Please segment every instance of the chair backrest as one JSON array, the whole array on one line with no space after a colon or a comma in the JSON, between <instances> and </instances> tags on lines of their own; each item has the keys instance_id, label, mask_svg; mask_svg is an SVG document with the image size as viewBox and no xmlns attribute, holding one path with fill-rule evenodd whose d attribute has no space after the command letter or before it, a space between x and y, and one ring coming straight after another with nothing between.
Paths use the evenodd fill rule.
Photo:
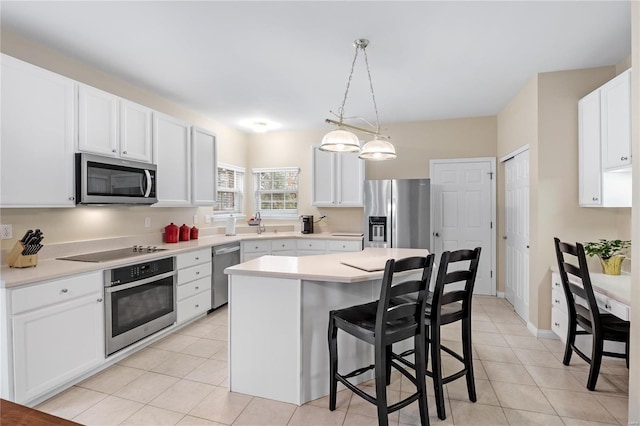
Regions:
<instances>
[{"instance_id":1,"label":"chair backrest","mask_svg":"<svg viewBox=\"0 0 640 426\"><path fill-rule=\"evenodd\" d=\"M428 291L428 287L432 272L435 255L430 254L425 257L412 257L396 260L391 258L386 262L377 309L376 324L376 338L391 338L395 341L402 340L416 334L417 330L425 325L423 319ZM395 284L393 283L394 273L411 271L422 272L419 279L412 278ZM407 319L410 326L402 328L393 328L393 337L388 334L394 324L407 323ZM404 296L411 296L417 293L417 298Z\"/></svg>"},{"instance_id":2,"label":"chair backrest","mask_svg":"<svg viewBox=\"0 0 640 426\"><path fill-rule=\"evenodd\" d=\"M446 323L469 317L471 313L471 301L477 273L481 251L481 247L477 247L473 250L465 249L454 251L446 251L442 253L431 304L430 317L432 324ZM464 288L450 290L446 287L459 282L464 282ZM453 309L444 309L447 305L457 303ZM467 265L460 263L468 261ZM453 266L451 272L449 266Z\"/></svg>"},{"instance_id":3,"label":"chair backrest","mask_svg":"<svg viewBox=\"0 0 640 426\"><path fill-rule=\"evenodd\" d=\"M564 293L566 298L570 317L577 318L583 327L587 325L580 321L581 317L588 321L595 330L600 329L600 319L598 305L593 291L583 245L579 243L573 244L562 242L556 237L554 242L560 276ZM586 305L576 300L576 296L585 301ZM567 255L571 255L569 259L564 258ZM569 263L567 260L573 260Z\"/></svg>"}]
</instances>

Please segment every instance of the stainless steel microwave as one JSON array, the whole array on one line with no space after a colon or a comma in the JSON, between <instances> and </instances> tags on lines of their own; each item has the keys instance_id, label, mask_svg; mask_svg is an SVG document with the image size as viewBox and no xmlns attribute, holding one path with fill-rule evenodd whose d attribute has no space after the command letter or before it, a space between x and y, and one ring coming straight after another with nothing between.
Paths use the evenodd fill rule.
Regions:
<instances>
[{"instance_id":1,"label":"stainless steel microwave","mask_svg":"<svg viewBox=\"0 0 640 426\"><path fill-rule=\"evenodd\" d=\"M144 163L116 158L79 153L76 156L76 204L152 204L157 203L156 188L157 167L153 164Z\"/></svg>"}]
</instances>

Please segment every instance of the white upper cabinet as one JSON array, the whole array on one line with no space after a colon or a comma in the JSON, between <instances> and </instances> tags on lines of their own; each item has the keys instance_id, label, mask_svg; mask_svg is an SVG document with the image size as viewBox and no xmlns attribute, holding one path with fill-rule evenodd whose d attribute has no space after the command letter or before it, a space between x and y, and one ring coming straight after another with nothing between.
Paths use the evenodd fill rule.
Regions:
<instances>
[{"instance_id":1,"label":"white upper cabinet","mask_svg":"<svg viewBox=\"0 0 640 426\"><path fill-rule=\"evenodd\" d=\"M630 69L581 99L578 104L579 120L579 205L586 207L631 207L632 195L630 120Z\"/></svg>"},{"instance_id":2,"label":"white upper cabinet","mask_svg":"<svg viewBox=\"0 0 640 426\"><path fill-rule=\"evenodd\" d=\"M1 58L1 117L0 166L2 171L0 207L75 207L74 171L75 121L75 81L3 54Z\"/></svg>"},{"instance_id":3,"label":"white upper cabinet","mask_svg":"<svg viewBox=\"0 0 640 426\"><path fill-rule=\"evenodd\" d=\"M141 105L122 99L119 101L120 109L120 157L143 162L152 162L152 110Z\"/></svg>"},{"instance_id":4,"label":"white upper cabinet","mask_svg":"<svg viewBox=\"0 0 640 426\"><path fill-rule=\"evenodd\" d=\"M631 83L631 70L627 70L600 88L601 97L602 147L602 167L605 171L623 168L631 166Z\"/></svg>"},{"instance_id":5,"label":"white upper cabinet","mask_svg":"<svg viewBox=\"0 0 640 426\"><path fill-rule=\"evenodd\" d=\"M315 145L312 152L313 159L312 164L313 168L312 189L312 205L320 207L363 207L363 188L365 173L365 161L358 158L358 153L334 153L322 151Z\"/></svg>"},{"instance_id":6,"label":"white upper cabinet","mask_svg":"<svg viewBox=\"0 0 640 426\"><path fill-rule=\"evenodd\" d=\"M152 157L151 124L151 110L147 108L98 89L85 85L79 85L78 102L79 135L78 146L79 151L146 162L151 162Z\"/></svg>"},{"instance_id":7,"label":"white upper cabinet","mask_svg":"<svg viewBox=\"0 0 640 426\"><path fill-rule=\"evenodd\" d=\"M216 180L217 180L216 135L208 130L193 126L192 133L192 204L197 205L214 206L216 202L217 187Z\"/></svg>"},{"instance_id":8,"label":"white upper cabinet","mask_svg":"<svg viewBox=\"0 0 640 426\"><path fill-rule=\"evenodd\" d=\"M190 127L189 123L161 113L153 112L153 161L157 166L157 191L158 203L153 206L191 206L191 160Z\"/></svg>"},{"instance_id":9,"label":"white upper cabinet","mask_svg":"<svg viewBox=\"0 0 640 426\"><path fill-rule=\"evenodd\" d=\"M595 91L580 100L578 105L579 115L579 202L580 206L598 206L602 204L601 188L602 176L601 168L600 139L600 131L601 127L600 118L600 91Z\"/></svg>"}]
</instances>

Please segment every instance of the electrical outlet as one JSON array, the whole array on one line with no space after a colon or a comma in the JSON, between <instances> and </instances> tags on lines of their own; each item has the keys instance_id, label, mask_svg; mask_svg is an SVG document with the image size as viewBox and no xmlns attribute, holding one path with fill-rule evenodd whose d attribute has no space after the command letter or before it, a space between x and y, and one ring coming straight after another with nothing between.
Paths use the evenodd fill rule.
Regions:
<instances>
[{"instance_id":1,"label":"electrical outlet","mask_svg":"<svg viewBox=\"0 0 640 426\"><path fill-rule=\"evenodd\" d=\"M198 217L199 216L195 215L193 217L193 223L194 225L198 223Z\"/></svg>"},{"instance_id":2,"label":"electrical outlet","mask_svg":"<svg viewBox=\"0 0 640 426\"><path fill-rule=\"evenodd\" d=\"M10 224L4 224L0 225L0 239L9 239L13 238L12 229L12 225Z\"/></svg>"},{"instance_id":3,"label":"electrical outlet","mask_svg":"<svg viewBox=\"0 0 640 426\"><path fill-rule=\"evenodd\" d=\"M144 222L144 227L146 228L150 228L151 226L151 218L149 217L145 217Z\"/></svg>"}]
</instances>

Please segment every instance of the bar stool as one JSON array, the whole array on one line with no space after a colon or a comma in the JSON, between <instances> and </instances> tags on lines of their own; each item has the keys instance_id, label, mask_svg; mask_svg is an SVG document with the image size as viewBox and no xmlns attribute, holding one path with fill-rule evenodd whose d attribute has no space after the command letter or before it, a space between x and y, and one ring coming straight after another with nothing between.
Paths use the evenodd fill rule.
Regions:
<instances>
[{"instance_id":1,"label":"bar stool","mask_svg":"<svg viewBox=\"0 0 640 426\"><path fill-rule=\"evenodd\" d=\"M389 259L386 263L378 301L331 311L329 315L328 339L330 355L330 398L329 409L334 412L336 405L337 386L338 380L356 394L377 407L379 425L388 425L388 414L404 407L417 400L422 425L429 425L425 383L426 365L426 346L425 324L423 319L429 283L433 267L434 254L423 257L413 257L399 260ZM338 358L337 335L339 329L374 346L375 363L342 375L338 371ZM410 380L416 387L416 392L391 406L387 406L386 387L390 381L390 372L392 366ZM413 337L416 356L415 377L410 374L405 368L396 362L397 357L392 351L392 344ZM372 396L354 385L348 380L372 369L375 369L376 397ZM392 285L394 273L421 269L420 279L411 279ZM400 297L417 292L417 298L405 300Z\"/></svg>"},{"instance_id":2,"label":"bar stool","mask_svg":"<svg viewBox=\"0 0 640 426\"><path fill-rule=\"evenodd\" d=\"M442 254L440 262L434 290L428 297L424 318L427 336L427 344L431 344L432 370L425 373L433 379L438 418L442 420L446 419L443 385L464 376L466 377L469 399L473 402L477 401L474 378L472 355L471 312L472 295L481 251L481 247L471 250L446 251ZM441 336L440 327L457 321L462 321L462 355L441 344ZM444 378L442 373L441 350L446 352L464 364L464 368ZM414 353L411 349L398 355L404 365L413 365L404 358ZM451 285L457 283L464 283L463 289L452 289ZM467 267L461 262L468 262ZM419 358L416 353L415 359Z\"/></svg>"},{"instance_id":3,"label":"bar stool","mask_svg":"<svg viewBox=\"0 0 640 426\"><path fill-rule=\"evenodd\" d=\"M595 297L589 273L583 245L578 242L574 245L562 242L558 238L554 238L554 242L562 284L567 303L569 324L567 334L563 364L569 366L573 351L590 364L590 370L586 388L593 391L596 385L603 355L626 359L627 369L629 365L629 354L630 322L621 319L611 314L600 312ZM575 344L576 335L583 335L592 334L592 352L590 357L583 353ZM625 354L603 351L604 340L616 341L625 343ZM570 255L578 259L578 266L565 261L565 255ZM583 330L576 330L579 325Z\"/></svg>"}]
</instances>

